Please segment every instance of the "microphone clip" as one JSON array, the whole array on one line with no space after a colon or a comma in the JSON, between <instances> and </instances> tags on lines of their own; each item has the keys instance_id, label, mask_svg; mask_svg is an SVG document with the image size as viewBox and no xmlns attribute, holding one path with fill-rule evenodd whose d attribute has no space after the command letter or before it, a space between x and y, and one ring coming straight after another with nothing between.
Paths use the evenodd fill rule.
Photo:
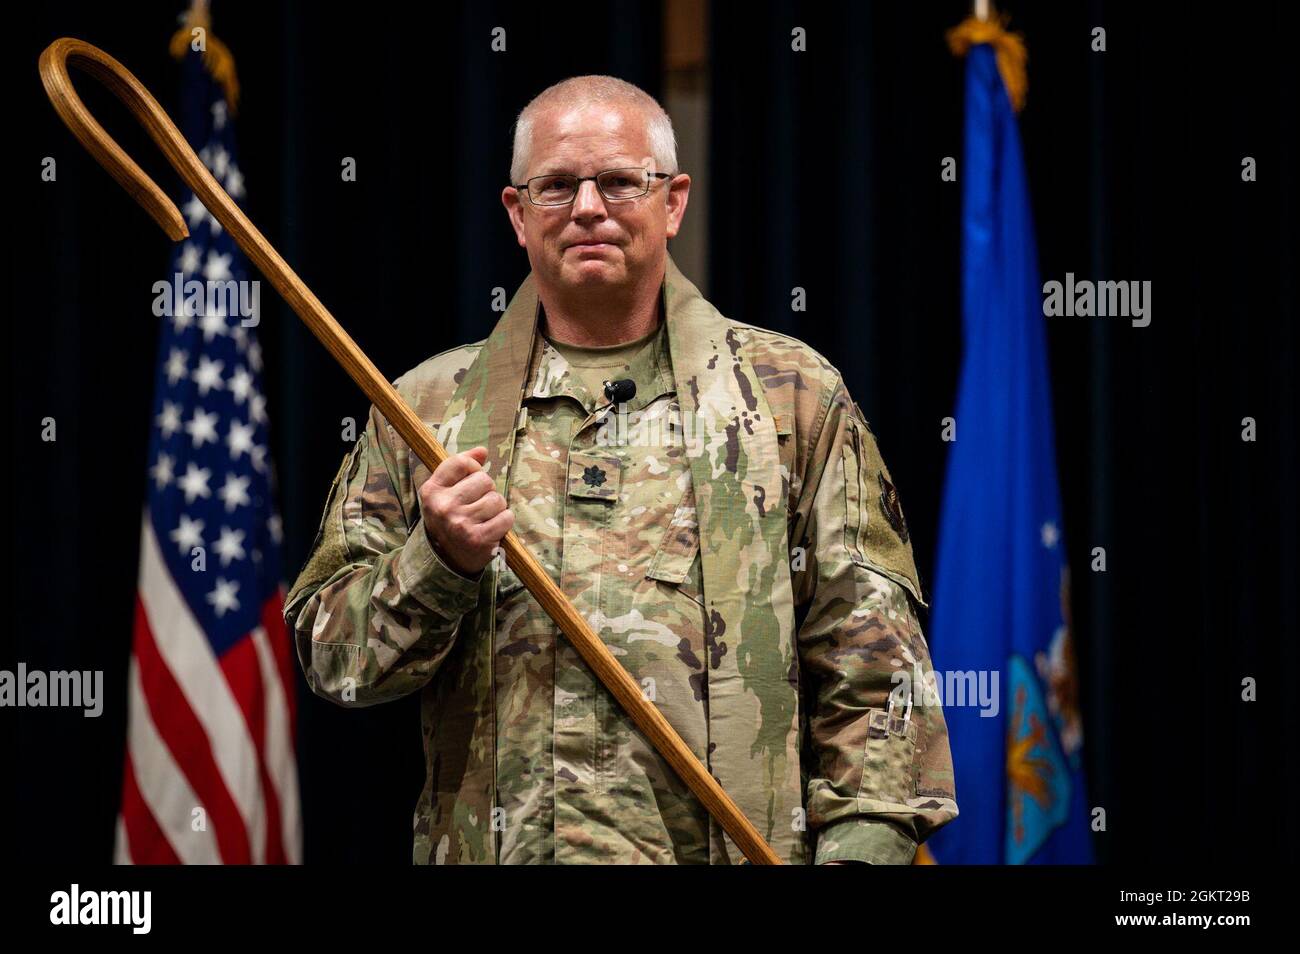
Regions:
<instances>
[{"instance_id":1,"label":"microphone clip","mask_svg":"<svg viewBox=\"0 0 1300 954\"><path fill-rule=\"evenodd\" d=\"M607 399L614 404L628 403L636 394L636 384L632 379L604 380L604 392Z\"/></svg>"}]
</instances>

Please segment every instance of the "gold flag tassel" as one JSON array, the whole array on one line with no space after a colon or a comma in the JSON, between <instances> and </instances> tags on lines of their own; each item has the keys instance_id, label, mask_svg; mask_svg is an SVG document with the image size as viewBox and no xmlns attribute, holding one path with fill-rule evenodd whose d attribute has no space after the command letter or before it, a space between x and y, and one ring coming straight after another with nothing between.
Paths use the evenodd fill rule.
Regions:
<instances>
[{"instance_id":1,"label":"gold flag tassel","mask_svg":"<svg viewBox=\"0 0 1300 954\"><path fill-rule=\"evenodd\" d=\"M995 18L982 19L977 16L969 17L957 26L947 31L946 38L950 49L955 56L964 56L973 45L988 44L994 47L997 65L1013 109L1017 112L1022 111L1027 95L1027 51L1022 34L1008 32L1009 15L999 13Z\"/></svg>"},{"instance_id":2,"label":"gold flag tassel","mask_svg":"<svg viewBox=\"0 0 1300 954\"><path fill-rule=\"evenodd\" d=\"M173 58L181 61L194 48L193 44L202 38L202 61L205 68L216 82L220 85L231 115L236 115L239 86L233 56L229 48L212 33L208 0L194 0L187 12L183 15L182 26L174 33L169 44L169 51ZM195 30L203 31L196 36Z\"/></svg>"}]
</instances>

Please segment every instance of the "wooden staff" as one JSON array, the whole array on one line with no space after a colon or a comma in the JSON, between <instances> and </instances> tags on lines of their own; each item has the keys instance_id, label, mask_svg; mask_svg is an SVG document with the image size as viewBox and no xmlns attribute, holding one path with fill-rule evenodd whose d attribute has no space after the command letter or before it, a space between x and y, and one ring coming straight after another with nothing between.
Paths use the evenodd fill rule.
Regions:
<instances>
[{"instance_id":1,"label":"wooden staff","mask_svg":"<svg viewBox=\"0 0 1300 954\"><path fill-rule=\"evenodd\" d=\"M39 61L40 78L56 111L78 140L151 216L174 242L188 237L187 227L177 207L101 126L82 103L71 82L67 66L76 66L110 89L143 126L176 171L411 448L432 473L448 453L377 368L249 220L195 154L169 117L139 80L111 56L91 44L72 38L59 38L43 51ZM502 540L506 561L654 747L667 760L750 861L756 864L782 864L781 859L641 690L513 531Z\"/></svg>"}]
</instances>

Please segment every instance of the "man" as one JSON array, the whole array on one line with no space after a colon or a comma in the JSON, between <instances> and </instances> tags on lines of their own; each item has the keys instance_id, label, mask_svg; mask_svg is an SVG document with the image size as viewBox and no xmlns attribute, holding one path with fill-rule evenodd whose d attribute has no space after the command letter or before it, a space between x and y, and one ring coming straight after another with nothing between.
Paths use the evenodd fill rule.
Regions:
<instances>
[{"instance_id":1,"label":"man","mask_svg":"<svg viewBox=\"0 0 1300 954\"><path fill-rule=\"evenodd\" d=\"M450 455L431 475L376 412L336 478L311 556L290 594L285 613L313 691L344 705L369 705L420 691L428 773L414 819L417 863L740 863L741 853L598 681L494 549L511 527L786 863L909 863L919 842L957 815L945 721L936 697L915 681L933 673L916 612L922 598L902 512L869 428L834 367L800 341L722 317L678 271L665 250L686 210L691 178L676 171L675 137L665 111L642 90L614 78L587 76L561 82L534 98L517 119L511 179L501 199L533 269L488 339L432 357L396 382L401 394L438 435Z\"/></svg>"}]
</instances>

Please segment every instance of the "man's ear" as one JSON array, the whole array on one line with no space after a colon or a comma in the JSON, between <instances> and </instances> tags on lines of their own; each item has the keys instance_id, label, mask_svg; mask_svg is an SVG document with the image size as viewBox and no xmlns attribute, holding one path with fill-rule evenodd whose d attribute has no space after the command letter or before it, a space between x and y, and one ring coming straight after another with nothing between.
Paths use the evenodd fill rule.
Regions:
<instances>
[{"instance_id":1,"label":"man's ear","mask_svg":"<svg viewBox=\"0 0 1300 954\"><path fill-rule=\"evenodd\" d=\"M689 175L683 173L676 176L669 181L669 187L667 199L667 207L668 217L666 233L666 237L670 239L675 237L678 233L687 207L691 182Z\"/></svg>"},{"instance_id":2,"label":"man's ear","mask_svg":"<svg viewBox=\"0 0 1300 954\"><path fill-rule=\"evenodd\" d=\"M508 186L503 188L501 198L520 247L526 247L526 242L523 218L524 214L523 203L517 190L512 187Z\"/></svg>"}]
</instances>

